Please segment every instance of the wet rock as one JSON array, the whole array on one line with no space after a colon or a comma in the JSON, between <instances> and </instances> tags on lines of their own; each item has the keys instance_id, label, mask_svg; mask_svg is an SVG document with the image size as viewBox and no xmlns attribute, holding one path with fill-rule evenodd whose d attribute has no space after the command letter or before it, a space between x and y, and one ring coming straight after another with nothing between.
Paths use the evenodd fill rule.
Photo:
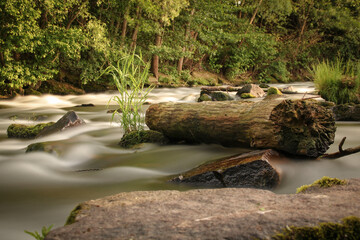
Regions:
<instances>
[{"instance_id":1,"label":"wet rock","mask_svg":"<svg viewBox=\"0 0 360 240\"><path fill-rule=\"evenodd\" d=\"M276 187L280 181L280 175L276 168L269 162L273 158L278 158L279 154L273 150L260 150L234 156L229 158L221 159L214 162L204 164L171 180L172 182L189 184L198 186L219 187L244 187L263 188L270 189Z\"/></svg>"},{"instance_id":2,"label":"wet rock","mask_svg":"<svg viewBox=\"0 0 360 240\"><path fill-rule=\"evenodd\" d=\"M45 128L40 132L36 135L36 138L43 137L47 135L48 135L62 131L66 129L82 125L86 124L85 123L85 121L80 118L79 117L74 111L69 111L60 119L54 124Z\"/></svg>"},{"instance_id":3,"label":"wet rock","mask_svg":"<svg viewBox=\"0 0 360 240\"><path fill-rule=\"evenodd\" d=\"M76 207L69 218L68 225L53 230L46 236L44 240L59 240L76 239L80 240L99 239L202 239L267 239L279 232L287 226L313 226L323 222L338 222L345 217L352 215L360 218L360 179L350 179L346 185L334 186L330 188L317 188L310 192L295 194L276 194L270 191L257 189L240 188L202 189L186 191L140 191L123 193L95 200L88 201L80 204Z\"/></svg>"},{"instance_id":4,"label":"wet rock","mask_svg":"<svg viewBox=\"0 0 360 240\"><path fill-rule=\"evenodd\" d=\"M258 98L259 97L264 97L266 95L262 88L255 84L247 84L238 91L236 95L240 97L242 93L249 93L254 96Z\"/></svg>"},{"instance_id":5,"label":"wet rock","mask_svg":"<svg viewBox=\"0 0 360 240\"><path fill-rule=\"evenodd\" d=\"M274 87L270 87L267 92L268 95L282 95L282 93L278 88Z\"/></svg>"},{"instance_id":6,"label":"wet rock","mask_svg":"<svg viewBox=\"0 0 360 240\"><path fill-rule=\"evenodd\" d=\"M332 110L333 110L335 116L335 120L338 121L360 121L360 104L340 104L342 105L338 105L334 106Z\"/></svg>"},{"instance_id":7,"label":"wet rock","mask_svg":"<svg viewBox=\"0 0 360 240\"><path fill-rule=\"evenodd\" d=\"M30 139L34 138L45 128L52 126L55 123L51 122L49 123L41 123L34 126L30 126L21 124L12 124L8 127L7 132L8 137L11 138L19 138Z\"/></svg>"},{"instance_id":8,"label":"wet rock","mask_svg":"<svg viewBox=\"0 0 360 240\"><path fill-rule=\"evenodd\" d=\"M157 131L149 130L143 130L139 131L133 131L123 136L119 143L119 145L125 148L130 148L142 143L150 143L167 144L169 141L163 134Z\"/></svg>"},{"instance_id":9,"label":"wet rock","mask_svg":"<svg viewBox=\"0 0 360 240\"><path fill-rule=\"evenodd\" d=\"M278 89L284 94L296 94L299 92L295 91L295 89L291 86L286 87L281 89Z\"/></svg>"},{"instance_id":10,"label":"wet rock","mask_svg":"<svg viewBox=\"0 0 360 240\"><path fill-rule=\"evenodd\" d=\"M198 102L207 101L228 101L233 100L235 99L228 94L228 93L221 91L212 91L202 90L199 97Z\"/></svg>"}]
</instances>

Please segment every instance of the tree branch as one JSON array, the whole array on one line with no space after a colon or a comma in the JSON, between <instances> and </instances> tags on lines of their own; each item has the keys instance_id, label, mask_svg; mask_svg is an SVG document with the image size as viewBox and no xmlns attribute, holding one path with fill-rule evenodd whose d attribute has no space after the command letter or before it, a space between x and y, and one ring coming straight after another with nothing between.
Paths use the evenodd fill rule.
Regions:
<instances>
[{"instance_id":1,"label":"tree branch","mask_svg":"<svg viewBox=\"0 0 360 240\"><path fill-rule=\"evenodd\" d=\"M334 153L326 154L323 155L318 158L333 159L334 159L338 158L352 154L359 152L360 152L360 146L358 146L354 148L348 148L344 150L343 149L343 145L346 139L346 137L344 137L341 141L339 145L339 151Z\"/></svg>"}]
</instances>

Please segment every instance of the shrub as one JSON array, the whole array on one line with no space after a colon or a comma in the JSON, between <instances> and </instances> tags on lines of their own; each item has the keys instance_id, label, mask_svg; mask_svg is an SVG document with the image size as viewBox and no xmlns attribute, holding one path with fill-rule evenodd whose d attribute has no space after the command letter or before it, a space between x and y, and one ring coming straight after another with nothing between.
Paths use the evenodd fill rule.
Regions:
<instances>
[{"instance_id":1,"label":"shrub","mask_svg":"<svg viewBox=\"0 0 360 240\"><path fill-rule=\"evenodd\" d=\"M337 104L352 103L350 102L356 103L359 101L358 96L359 92L360 82L359 73L356 77L356 67L350 62L343 63L339 58L334 62L324 61L320 63L313 65L311 72L313 76L315 85L318 90L321 97L328 101L331 101Z\"/></svg>"}]
</instances>

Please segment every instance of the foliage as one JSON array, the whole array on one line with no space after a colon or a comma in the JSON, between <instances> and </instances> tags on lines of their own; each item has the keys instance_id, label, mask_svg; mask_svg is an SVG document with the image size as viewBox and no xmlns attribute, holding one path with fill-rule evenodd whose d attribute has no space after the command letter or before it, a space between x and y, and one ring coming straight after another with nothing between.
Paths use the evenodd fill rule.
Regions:
<instances>
[{"instance_id":1,"label":"foliage","mask_svg":"<svg viewBox=\"0 0 360 240\"><path fill-rule=\"evenodd\" d=\"M305 240L314 239L318 240L339 239L358 239L360 232L360 218L353 216L349 216L342 219L342 223L333 223L329 222L325 223L321 223L317 226L311 227L302 227L288 226L280 233L275 235L270 239L277 240Z\"/></svg>"},{"instance_id":2,"label":"foliage","mask_svg":"<svg viewBox=\"0 0 360 240\"><path fill-rule=\"evenodd\" d=\"M36 231L35 232L31 232L26 230L24 232L30 235L36 239L39 240L43 240L50 231L52 229L53 225L51 225L48 227L43 226L42 229L41 234Z\"/></svg>"},{"instance_id":3,"label":"foliage","mask_svg":"<svg viewBox=\"0 0 360 240\"><path fill-rule=\"evenodd\" d=\"M143 130L143 126L144 120L140 113L142 105L146 101L148 93L154 88L152 87L145 89L145 85L148 80L148 73L149 65L144 62L141 57L134 52L126 56L119 60L116 65L111 65L105 69L105 70L101 75L107 74L111 76L119 92L119 96L115 96L111 97L108 104L112 101L117 103L121 112L117 110L112 114L112 122L117 114L120 116L120 123L126 133L133 131Z\"/></svg>"},{"instance_id":4,"label":"foliage","mask_svg":"<svg viewBox=\"0 0 360 240\"><path fill-rule=\"evenodd\" d=\"M320 95L326 100L331 101L337 104L341 104L355 102L356 104L359 100L358 93L359 95L360 79L360 75L356 76L357 73L356 66L353 66L351 62L344 63L339 58L334 62L324 61L319 63L312 66L312 73L316 87L319 91Z\"/></svg>"},{"instance_id":5,"label":"foliage","mask_svg":"<svg viewBox=\"0 0 360 240\"><path fill-rule=\"evenodd\" d=\"M297 189L296 193L300 193L305 191L307 189L311 187L330 187L336 185L344 185L348 182L345 180L338 179L336 178L332 178L325 176L318 180L317 180L313 183L309 185L304 185Z\"/></svg>"}]
</instances>

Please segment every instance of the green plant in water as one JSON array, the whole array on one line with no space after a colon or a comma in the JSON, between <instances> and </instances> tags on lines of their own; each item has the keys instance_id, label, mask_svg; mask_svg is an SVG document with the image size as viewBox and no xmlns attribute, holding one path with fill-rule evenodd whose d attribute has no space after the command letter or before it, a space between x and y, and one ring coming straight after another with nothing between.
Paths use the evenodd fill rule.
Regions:
<instances>
[{"instance_id":1,"label":"green plant in water","mask_svg":"<svg viewBox=\"0 0 360 240\"><path fill-rule=\"evenodd\" d=\"M149 65L143 61L141 55L138 55L134 52L122 58L114 65L109 65L101 75L107 74L111 75L119 93L119 96L114 96L109 99L108 106L112 100L117 103L119 107L119 111L117 110L113 112L111 121L113 121L116 115L120 115L120 123L126 134L132 131L136 131L143 130L144 119L141 115L141 107L146 100L149 93L153 88L153 85L145 89L145 85L148 80L149 69Z\"/></svg>"},{"instance_id":2,"label":"green plant in water","mask_svg":"<svg viewBox=\"0 0 360 240\"><path fill-rule=\"evenodd\" d=\"M51 225L48 227L43 226L42 229L41 234L36 231L35 232L31 232L26 230L24 232L30 235L36 239L39 240L43 240L50 231L52 229L53 225Z\"/></svg>"},{"instance_id":3,"label":"green plant in water","mask_svg":"<svg viewBox=\"0 0 360 240\"><path fill-rule=\"evenodd\" d=\"M313 183L309 185L304 185L298 188L297 189L296 193L300 193L305 191L307 189L311 187L322 187L322 188L326 187L330 187L336 185L344 185L348 182L346 180L342 180L337 178L332 178L325 176L318 180L317 180Z\"/></svg>"},{"instance_id":4,"label":"green plant in water","mask_svg":"<svg viewBox=\"0 0 360 240\"><path fill-rule=\"evenodd\" d=\"M360 78L359 73L357 73L356 67L353 63L349 62L344 63L338 58L335 62L324 61L319 63L312 66L311 72L313 76L315 85L319 92L322 98L326 100L331 101L337 104L351 103L352 102L356 103L360 100L358 98L360 83Z\"/></svg>"}]
</instances>

